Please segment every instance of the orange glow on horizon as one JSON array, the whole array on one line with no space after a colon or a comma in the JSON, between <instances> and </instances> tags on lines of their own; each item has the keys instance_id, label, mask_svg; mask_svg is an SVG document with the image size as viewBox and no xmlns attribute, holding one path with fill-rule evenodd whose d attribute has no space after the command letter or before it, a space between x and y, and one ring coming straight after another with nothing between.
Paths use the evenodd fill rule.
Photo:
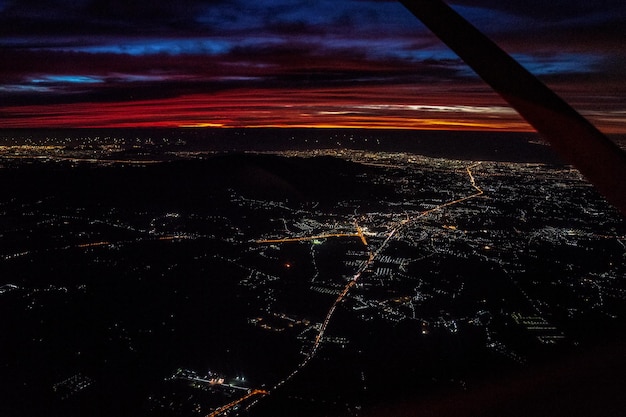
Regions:
<instances>
[{"instance_id":1,"label":"orange glow on horizon","mask_svg":"<svg viewBox=\"0 0 626 417\"><path fill-rule=\"evenodd\" d=\"M122 102L80 103L0 107L0 128L241 128L344 128L430 130L457 130L533 132L532 128L493 93L469 85L443 91L441 86L428 87L407 85L392 86L380 86L307 89L239 89L207 94L188 95L171 98ZM607 133L626 133L626 125L609 113L590 114L591 121Z\"/></svg>"}]
</instances>

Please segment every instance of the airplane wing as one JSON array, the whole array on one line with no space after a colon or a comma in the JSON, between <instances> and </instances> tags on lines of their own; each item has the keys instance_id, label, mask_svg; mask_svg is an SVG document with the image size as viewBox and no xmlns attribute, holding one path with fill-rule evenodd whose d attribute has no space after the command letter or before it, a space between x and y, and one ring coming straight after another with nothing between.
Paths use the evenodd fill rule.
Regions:
<instances>
[{"instance_id":1,"label":"airplane wing","mask_svg":"<svg viewBox=\"0 0 626 417\"><path fill-rule=\"evenodd\" d=\"M621 149L549 88L524 68L508 54L456 12L442 0L399 0L402 4L420 20L479 75L488 84L500 95L531 125L547 140L564 161L575 166L596 188L611 203L626 217L626 153Z\"/></svg>"}]
</instances>

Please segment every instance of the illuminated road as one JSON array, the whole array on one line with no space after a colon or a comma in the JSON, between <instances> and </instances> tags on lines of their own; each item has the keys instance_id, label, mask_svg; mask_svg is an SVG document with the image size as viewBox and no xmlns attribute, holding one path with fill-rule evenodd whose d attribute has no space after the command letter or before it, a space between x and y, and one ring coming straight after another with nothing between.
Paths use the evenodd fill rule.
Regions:
<instances>
[{"instance_id":1,"label":"illuminated road","mask_svg":"<svg viewBox=\"0 0 626 417\"><path fill-rule=\"evenodd\" d=\"M477 163L466 168L470 183L476 192L461 198L449 201L431 209L422 212L411 218L409 217L398 222L391 229L381 244L372 252L363 231L355 219L354 223L356 233L331 233L305 237L257 240L258 244L271 243L285 243L337 237L358 237L369 252L369 257L360 264L355 274L350 279L330 307L323 321L319 326L312 345L302 362L289 374L273 386L271 391L276 390L296 376L316 355L337 308L357 283L363 274L377 259L386 248L391 240L406 226L434 212L466 201L483 195L483 190L476 184L472 169L481 164ZM251 409L260 399L269 395L270 391L256 389L248 392L241 397L211 412L205 417L217 417L232 410L237 406L252 398L246 409ZM133 241L110 242L106 240L75 245L72 247L83 248L89 248L105 246L115 244L127 244ZM148 240L174 240L190 238L184 235L166 235L152 238ZM135 241L146 240L145 238L140 238Z\"/></svg>"},{"instance_id":2,"label":"illuminated road","mask_svg":"<svg viewBox=\"0 0 626 417\"><path fill-rule=\"evenodd\" d=\"M112 242L106 241L99 241L101 242L96 242L90 243L80 244L75 247L79 248L96 247L100 246L104 246L112 244Z\"/></svg>"},{"instance_id":3,"label":"illuminated road","mask_svg":"<svg viewBox=\"0 0 626 417\"><path fill-rule=\"evenodd\" d=\"M167 241L177 240L190 239L190 237L183 235L171 235L167 236L160 236L155 238L147 239L143 238L139 238L134 240L129 240L117 241L113 242L107 241L94 242L75 245L76 248L86 248L93 247L106 246L116 244L126 244L136 242L140 242L148 240L152 240Z\"/></svg>"},{"instance_id":4,"label":"illuminated road","mask_svg":"<svg viewBox=\"0 0 626 417\"><path fill-rule=\"evenodd\" d=\"M323 239L337 237L360 237L364 242L364 238L362 238L362 234L356 233L332 233L328 234L322 234L313 236L309 236L289 238L271 239L267 239L257 240L256 243L262 244L285 243L292 242L307 241L319 239Z\"/></svg>"},{"instance_id":5,"label":"illuminated road","mask_svg":"<svg viewBox=\"0 0 626 417\"><path fill-rule=\"evenodd\" d=\"M479 162L467 167L466 170L471 185L476 191L475 193L444 203L433 208L422 212L412 218L408 217L397 223L390 231L387 236L378 248L374 252L370 251L368 259L362 262L358 269L332 304L319 328L313 344L303 361L288 375L273 386L271 390L273 392L285 384L294 377L315 357L330 323L338 306L345 298L361 277L364 272L376 261L382 251L386 248L393 237L404 228L408 225L434 212L466 201L484 195L483 190L476 184L472 169L482 164ZM308 237L277 239L270 241L261 240L257 243L280 243L311 240L325 236L329 237L340 236L356 236L360 237L364 244L368 246L361 229L355 221L355 225L357 229L357 234L338 234L320 235L313 237ZM207 417L215 417L232 407L232 406L222 410L224 406ZM250 397L249 394L230 404L236 404ZM260 400L257 399L248 405L247 410L252 407ZM264 393L269 396L269 391Z\"/></svg>"},{"instance_id":6,"label":"illuminated road","mask_svg":"<svg viewBox=\"0 0 626 417\"><path fill-rule=\"evenodd\" d=\"M454 200L444 203L429 210L422 212L416 217L412 219L404 219L402 225L411 222L427 215L434 212L450 206L455 205L480 196L484 194L484 192L481 188L476 185L475 179L473 175L471 170L482 163L478 162L466 168L466 171L469 177L470 183L476 191L476 193Z\"/></svg>"},{"instance_id":7,"label":"illuminated road","mask_svg":"<svg viewBox=\"0 0 626 417\"><path fill-rule=\"evenodd\" d=\"M249 392L244 396L234 401L223 406L209 414L205 417L216 417L228 411L239 404L252 397L258 395L262 395L264 396L270 393L264 390L260 390L256 389Z\"/></svg>"},{"instance_id":8,"label":"illuminated road","mask_svg":"<svg viewBox=\"0 0 626 417\"><path fill-rule=\"evenodd\" d=\"M321 239L340 237L358 237L367 248L368 243L361 228L355 219L354 223L356 231L355 233L332 233L322 234L311 236L295 237L289 238L267 239L261 239L256 241L256 243L261 244L267 244L284 243L306 241Z\"/></svg>"},{"instance_id":9,"label":"illuminated road","mask_svg":"<svg viewBox=\"0 0 626 417\"><path fill-rule=\"evenodd\" d=\"M149 237L150 238L141 237L131 240L103 241L91 242L60 247L54 247L42 249L38 251L26 251L5 255L0 255L0 259L7 260L32 255L38 252L61 251L76 248L83 249L101 247L116 245L126 245L136 243L140 243L148 241L173 241L189 239L194 239L194 236L180 235L165 235L167 236Z\"/></svg>"},{"instance_id":10,"label":"illuminated road","mask_svg":"<svg viewBox=\"0 0 626 417\"><path fill-rule=\"evenodd\" d=\"M46 160L67 161L78 163L83 162L103 165L104 164L129 164L133 165L154 164L162 163L165 161L159 160L141 160L111 159L89 158L74 157L57 155L42 154L35 154L13 155L4 153L0 155L3 159L25 159L29 160L34 159ZM41 150L45 152L45 149Z\"/></svg>"}]
</instances>

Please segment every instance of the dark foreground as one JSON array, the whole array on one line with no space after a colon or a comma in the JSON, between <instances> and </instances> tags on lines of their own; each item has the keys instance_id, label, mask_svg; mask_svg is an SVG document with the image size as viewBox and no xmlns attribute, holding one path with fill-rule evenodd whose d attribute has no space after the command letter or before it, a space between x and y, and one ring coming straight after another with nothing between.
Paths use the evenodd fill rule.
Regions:
<instances>
[{"instance_id":1,"label":"dark foreground","mask_svg":"<svg viewBox=\"0 0 626 417\"><path fill-rule=\"evenodd\" d=\"M4 149L0 172L0 308L3 342L0 347L1 416L207 416L221 410L223 415L261 416L426 415L617 415L624 409L624 349L626 222L572 169L562 165L540 144L519 144L464 153L457 145L434 145L403 152L398 141L381 150L362 137L305 138L324 141L325 146L282 142L268 153L224 153L218 149L201 149L187 141L158 148L142 139L134 145L105 148L98 142L80 148L80 140L45 150L41 146ZM331 146L332 141L351 142L364 146Z\"/></svg>"}]
</instances>

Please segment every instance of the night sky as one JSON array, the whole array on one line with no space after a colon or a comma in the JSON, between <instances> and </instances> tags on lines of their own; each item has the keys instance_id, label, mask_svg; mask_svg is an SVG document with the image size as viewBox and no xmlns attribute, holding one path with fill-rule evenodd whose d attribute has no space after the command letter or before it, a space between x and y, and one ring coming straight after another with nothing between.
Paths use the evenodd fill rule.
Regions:
<instances>
[{"instance_id":1,"label":"night sky","mask_svg":"<svg viewBox=\"0 0 626 417\"><path fill-rule=\"evenodd\" d=\"M399 127L410 128L531 130L522 119L398 2L365 0L227 0L205 1L138 0L128 1L84 0L0 0L0 127L146 127L223 126ZM604 131L626 133L626 2L621 0L453 0L451 5Z\"/></svg>"}]
</instances>

